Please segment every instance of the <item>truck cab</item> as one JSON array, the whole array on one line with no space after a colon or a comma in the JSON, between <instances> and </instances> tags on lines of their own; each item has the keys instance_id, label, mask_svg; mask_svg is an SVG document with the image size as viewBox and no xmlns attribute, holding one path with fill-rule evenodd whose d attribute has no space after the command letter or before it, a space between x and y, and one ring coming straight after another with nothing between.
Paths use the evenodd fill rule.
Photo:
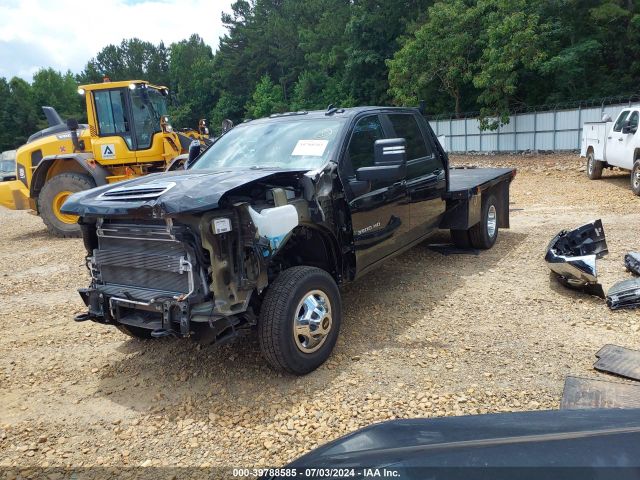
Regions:
<instances>
[{"instance_id":1,"label":"truck cab","mask_svg":"<svg viewBox=\"0 0 640 480\"><path fill-rule=\"evenodd\" d=\"M603 169L615 167L631 171L631 188L636 195L640 195L640 136L637 132L640 121L640 105L635 105L622 110L614 121L606 114L601 122L588 122L584 124L581 148L581 155L587 159L587 175L593 180L601 178Z\"/></svg>"}]
</instances>

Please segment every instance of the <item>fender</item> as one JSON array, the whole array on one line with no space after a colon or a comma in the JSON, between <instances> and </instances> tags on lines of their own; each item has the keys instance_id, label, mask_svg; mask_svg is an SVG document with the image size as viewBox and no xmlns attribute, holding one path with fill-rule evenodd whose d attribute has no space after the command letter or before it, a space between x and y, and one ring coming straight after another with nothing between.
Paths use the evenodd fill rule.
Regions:
<instances>
[{"instance_id":1,"label":"fender","mask_svg":"<svg viewBox=\"0 0 640 480\"><path fill-rule=\"evenodd\" d=\"M74 154L54 155L47 156L42 159L33 173L30 188L30 198L37 198L45 182L49 170L57 160L61 160L67 162L75 162L83 168L94 180L97 186L107 185L107 177L111 175L108 170L96 162L92 154L88 153L72 153Z\"/></svg>"}]
</instances>

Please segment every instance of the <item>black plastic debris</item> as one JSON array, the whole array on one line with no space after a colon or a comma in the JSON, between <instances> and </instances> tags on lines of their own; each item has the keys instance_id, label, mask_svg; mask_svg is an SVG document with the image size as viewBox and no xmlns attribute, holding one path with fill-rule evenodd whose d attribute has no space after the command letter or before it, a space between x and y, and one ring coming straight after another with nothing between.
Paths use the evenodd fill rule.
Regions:
<instances>
[{"instance_id":1,"label":"black plastic debris","mask_svg":"<svg viewBox=\"0 0 640 480\"><path fill-rule=\"evenodd\" d=\"M480 252L478 249L467 249L459 248L451 244L431 244L427 246L431 250L446 256L460 254L467 255L471 255L478 256Z\"/></svg>"},{"instance_id":2,"label":"black plastic debris","mask_svg":"<svg viewBox=\"0 0 640 480\"><path fill-rule=\"evenodd\" d=\"M594 365L594 369L604 372L613 374L627 378L640 381L640 351L638 351L615 345L609 344L604 346L595 354L598 359Z\"/></svg>"},{"instance_id":3,"label":"black plastic debris","mask_svg":"<svg viewBox=\"0 0 640 480\"><path fill-rule=\"evenodd\" d=\"M640 276L640 252L630 252L625 255L624 261L626 268L631 272L635 274Z\"/></svg>"},{"instance_id":4,"label":"black plastic debris","mask_svg":"<svg viewBox=\"0 0 640 480\"><path fill-rule=\"evenodd\" d=\"M592 223L587 224L573 230L563 230L554 237L548 245L545 260L550 269L555 273L559 281L564 285L571 288L581 290L586 293L604 298L604 292L602 287L598 282L597 278L596 259L601 258L608 253L608 249L601 220L597 220Z\"/></svg>"},{"instance_id":5,"label":"black plastic debris","mask_svg":"<svg viewBox=\"0 0 640 480\"><path fill-rule=\"evenodd\" d=\"M584 378L572 376L566 376L560 407L562 409L583 409L606 408L640 408L640 385L631 384Z\"/></svg>"},{"instance_id":6,"label":"black plastic debris","mask_svg":"<svg viewBox=\"0 0 640 480\"><path fill-rule=\"evenodd\" d=\"M611 287L607 293L606 302L610 309L615 310L625 308L631 309L640 307L640 278L635 278L618 282Z\"/></svg>"}]
</instances>

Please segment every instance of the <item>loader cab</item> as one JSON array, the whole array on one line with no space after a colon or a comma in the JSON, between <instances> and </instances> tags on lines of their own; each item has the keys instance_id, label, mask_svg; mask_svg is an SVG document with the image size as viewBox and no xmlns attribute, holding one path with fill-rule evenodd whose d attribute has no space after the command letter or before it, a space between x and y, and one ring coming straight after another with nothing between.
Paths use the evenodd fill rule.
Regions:
<instances>
[{"instance_id":1,"label":"loader cab","mask_svg":"<svg viewBox=\"0 0 640 480\"><path fill-rule=\"evenodd\" d=\"M168 124L167 109L168 90L164 87L157 87L141 81L131 82L110 82L91 86L86 92L82 86L79 90L86 95L87 111L92 137L92 148L95 158L102 164L110 164L137 163L145 161L159 161L164 159L164 133L172 134L172 127Z\"/></svg>"}]
</instances>

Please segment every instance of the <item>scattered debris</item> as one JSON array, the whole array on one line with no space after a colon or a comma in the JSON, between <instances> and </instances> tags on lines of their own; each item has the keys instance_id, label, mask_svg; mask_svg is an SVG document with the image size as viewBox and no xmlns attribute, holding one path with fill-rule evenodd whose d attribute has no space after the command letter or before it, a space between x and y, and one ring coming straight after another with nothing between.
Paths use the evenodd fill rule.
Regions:
<instances>
[{"instance_id":1,"label":"scattered debris","mask_svg":"<svg viewBox=\"0 0 640 480\"><path fill-rule=\"evenodd\" d=\"M640 381L640 351L633 350L623 347L610 344L606 344L595 354L598 359L594 365L595 369L601 371Z\"/></svg>"},{"instance_id":2,"label":"scattered debris","mask_svg":"<svg viewBox=\"0 0 640 480\"><path fill-rule=\"evenodd\" d=\"M583 291L586 293L604 298L605 297L602 285L597 282L596 258L601 258L608 253L608 249L601 220L597 220L592 223L587 224L573 230L563 230L552 239L547 249L545 260L552 271L556 274L559 281L565 286Z\"/></svg>"},{"instance_id":3,"label":"scattered debris","mask_svg":"<svg viewBox=\"0 0 640 480\"><path fill-rule=\"evenodd\" d=\"M635 274L640 276L640 252L630 252L625 255L624 261L626 268L631 272Z\"/></svg>"},{"instance_id":4,"label":"scattered debris","mask_svg":"<svg viewBox=\"0 0 640 480\"><path fill-rule=\"evenodd\" d=\"M560 407L562 409L619 408L640 408L640 385L615 382L571 376L566 376Z\"/></svg>"},{"instance_id":5,"label":"scattered debris","mask_svg":"<svg viewBox=\"0 0 640 480\"><path fill-rule=\"evenodd\" d=\"M427 247L430 249L445 256L453 255L458 254L463 254L479 256L480 250L476 249L469 249L459 248L451 244L431 244Z\"/></svg>"},{"instance_id":6,"label":"scattered debris","mask_svg":"<svg viewBox=\"0 0 640 480\"><path fill-rule=\"evenodd\" d=\"M613 285L609 290L606 298L607 304L611 310L615 310L624 308L631 309L640 307L640 278L621 281Z\"/></svg>"}]
</instances>

